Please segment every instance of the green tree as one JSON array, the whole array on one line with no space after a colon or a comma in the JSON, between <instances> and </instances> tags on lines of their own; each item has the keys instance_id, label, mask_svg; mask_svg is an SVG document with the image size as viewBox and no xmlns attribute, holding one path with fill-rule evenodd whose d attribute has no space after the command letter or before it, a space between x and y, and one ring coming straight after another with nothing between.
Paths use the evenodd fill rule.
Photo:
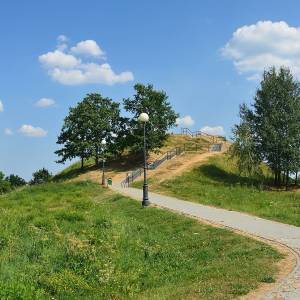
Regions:
<instances>
[{"instance_id":1,"label":"green tree","mask_svg":"<svg viewBox=\"0 0 300 300\"><path fill-rule=\"evenodd\" d=\"M111 152L116 152L118 149L115 144L123 121L120 115L120 111L119 104L113 101L109 98L105 98L98 94L88 94L82 101L78 103L76 107L70 108L69 115L65 118L63 127L56 143L63 145L63 148L54 152L62 158L57 162L63 163L68 159L72 159L80 156L82 168L84 159L94 157L97 165L99 161L99 157L102 155L103 149L102 141L106 140L106 151Z\"/></svg>"},{"instance_id":2,"label":"green tree","mask_svg":"<svg viewBox=\"0 0 300 300\"><path fill-rule=\"evenodd\" d=\"M32 176L33 177L31 181L30 180L30 184L34 185L35 184L40 184L45 183L50 181L52 177L52 175L47 169L43 168L42 168L33 173Z\"/></svg>"},{"instance_id":3,"label":"green tree","mask_svg":"<svg viewBox=\"0 0 300 300\"><path fill-rule=\"evenodd\" d=\"M240 174L244 174L250 176L261 174L261 170L260 166L261 160L256 151L255 144L254 136L252 131L253 125L251 121L250 115L251 113L246 104L240 105L240 124L234 126L233 130L234 138L234 142L230 148L230 153L231 157L235 159L239 170Z\"/></svg>"},{"instance_id":4,"label":"green tree","mask_svg":"<svg viewBox=\"0 0 300 300\"><path fill-rule=\"evenodd\" d=\"M26 185L26 181L24 179L17 175L12 174L8 176L4 179L7 181L8 181L13 188L20 187Z\"/></svg>"},{"instance_id":5,"label":"green tree","mask_svg":"<svg viewBox=\"0 0 300 300\"><path fill-rule=\"evenodd\" d=\"M133 117L129 122L130 132L127 138L127 142L133 152L138 151L143 147L143 129L137 120L141 112L146 112L149 116L149 121L147 124L147 144L148 150L155 150L161 147L167 138L169 129L175 125L178 114L173 109L168 99L168 97L164 91L160 91L154 90L153 86L151 85L136 84L134 87L135 91L135 95L131 98L123 99L125 111L132 113Z\"/></svg>"},{"instance_id":6,"label":"green tree","mask_svg":"<svg viewBox=\"0 0 300 300\"><path fill-rule=\"evenodd\" d=\"M278 73L274 67L269 70L264 72L263 79L261 83L261 87L257 90L252 117L254 126L254 130L256 139L257 151L275 173L275 182L278 186L281 182L281 178L283 171L285 174L285 182L288 183L289 173L297 165L296 158L299 151L300 121L300 91L298 82L294 78L289 69L284 68L280 68Z\"/></svg>"},{"instance_id":7,"label":"green tree","mask_svg":"<svg viewBox=\"0 0 300 300\"><path fill-rule=\"evenodd\" d=\"M5 180L5 176L3 172L0 171L0 194L3 194L9 192L11 189L11 184L9 182Z\"/></svg>"},{"instance_id":8,"label":"green tree","mask_svg":"<svg viewBox=\"0 0 300 300\"><path fill-rule=\"evenodd\" d=\"M298 173L300 163L299 161L300 157L299 153L300 145L300 91L299 84L294 78L290 70L286 68L282 67L277 71L274 67L264 72L263 77L254 99L253 109L247 111L247 122L246 126L249 126L249 132L252 139L251 151L254 157L258 157L269 166L274 173L274 180L276 185L280 185L282 181L285 181L287 187L291 172ZM244 126L243 119L241 124Z\"/></svg>"}]
</instances>

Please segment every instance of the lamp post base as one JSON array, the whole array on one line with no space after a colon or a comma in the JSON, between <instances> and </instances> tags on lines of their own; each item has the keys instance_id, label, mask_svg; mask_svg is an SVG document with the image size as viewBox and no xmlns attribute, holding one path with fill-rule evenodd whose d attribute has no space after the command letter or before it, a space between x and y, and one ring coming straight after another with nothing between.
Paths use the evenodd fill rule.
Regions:
<instances>
[{"instance_id":1,"label":"lamp post base","mask_svg":"<svg viewBox=\"0 0 300 300\"><path fill-rule=\"evenodd\" d=\"M142 207L146 207L150 205L150 202L148 196L148 186L149 185L145 184L143 186L143 196Z\"/></svg>"}]
</instances>

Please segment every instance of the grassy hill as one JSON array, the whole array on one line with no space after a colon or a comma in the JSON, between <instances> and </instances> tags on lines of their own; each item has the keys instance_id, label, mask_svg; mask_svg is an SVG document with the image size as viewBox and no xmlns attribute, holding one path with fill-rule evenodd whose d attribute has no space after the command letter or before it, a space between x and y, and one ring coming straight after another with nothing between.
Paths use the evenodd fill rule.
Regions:
<instances>
[{"instance_id":1,"label":"grassy hill","mask_svg":"<svg viewBox=\"0 0 300 300\"><path fill-rule=\"evenodd\" d=\"M195 148L196 144L199 146L197 150L202 149L203 152L207 151L209 143L209 137L202 137L192 138L188 136L184 135L175 135L171 134L168 138L161 149L157 152L151 152L149 158L149 162L153 161L162 155L176 147L184 147L184 146L188 149ZM101 166L95 166L95 163L93 159L85 160L84 169L81 169L81 162L76 162L66 168L61 172L54 177L54 180L63 180L76 178L83 179L87 179L99 182L100 178L100 172ZM108 177L113 177L121 173L125 175L126 173L143 165L143 153L131 155L126 153L118 158L108 158L106 165L106 172Z\"/></svg>"},{"instance_id":2,"label":"grassy hill","mask_svg":"<svg viewBox=\"0 0 300 300\"><path fill-rule=\"evenodd\" d=\"M195 165L194 169L179 176L162 182L150 179L150 190L176 196L183 199L200 203L248 213L262 217L298 226L300 226L300 193L296 191L291 191L287 192L274 190L269 184L271 179L266 171L264 178L249 178L240 176L234 164L226 155L211 157L207 162ZM141 187L141 182L136 182L133 186Z\"/></svg>"},{"instance_id":3,"label":"grassy hill","mask_svg":"<svg viewBox=\"0 0 300 300\"><path fill-rule=\"evenodd\" d=\"M277 264L281 257L274 249L260 242L220 229L201 224L194 220L158 208L141 209L139 203L122 196L91 182L69 182L67 183L53 183L26 188L0 197L0 299L175 299L231 299L255 289L261 282L273 282Z\"/></svg>"}]
</instances>

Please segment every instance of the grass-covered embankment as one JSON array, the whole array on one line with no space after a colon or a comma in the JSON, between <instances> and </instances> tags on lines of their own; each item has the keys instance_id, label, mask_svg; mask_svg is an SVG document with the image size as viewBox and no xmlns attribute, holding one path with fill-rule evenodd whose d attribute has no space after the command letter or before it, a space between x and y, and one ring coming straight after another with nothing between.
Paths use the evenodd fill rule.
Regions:
<instances>
[{"instance_id":1,"label":"grass-covered embankment","mask_svg":"<svg viewBox=\"0 0 300 300\"><path fill-rule=\"evenodd\" d=\"M186 147L186 149L197 149L198 153L207 151L209 144L207 138L200 137L194 138L184 135L169 135L162 148L157 151L150 153L149 161L152 161L160 157L169 151L177 147ZM129 153L126 150L121 156L117 157L108 154L106 158L105 169L108 177L112 177L121 172L129 172L135 169L143 166L143 152L141 149L140 153ZM101 157L99 166L96 166L94 158L90 158L84 161L84 166L82 169L80 161L75 162L54 176L53 181L61 181L76 178L83 175L88 175L80 179L95 179L95 176L90 176L93 172L97 172L99 176L102 166Z\"/></svg>"},{"instance_id":2,"label":"grass-covered embankment","mask_svg":"<svg viewBox=\"0 0 300 300\"><path fill-rule=\"evenodd\" d=\"M239 236L229 231L200 224L191 219L155 208L141 209L139 203L88 182L78 183L54 183L32 187L0 197L0 299L123 299L127 298L142 299L231 299L244 294L257 287L260 282L271 282L276 270L275 264L282 257L269 246L246 237Z\"/></svg>"},{"instance_id":3,"label":"grass-covered embankment","mask_svg":"<svg viewBox=\"0 0 300 300\"><path fill-rule=\"evenodd\" d=\"M153 191L157 191L183 199L200 203L248 213L269 219L298 226L300 226L300 193L296 191L290 191L276 190L266 184L271 182L269 177L261 178L249 178L240 176L233 162L225 155L211 157L207 162L173 179L164 181L158 183L150 179L150 187ZM137 182L133 185L140 188L141 182Z\"/></svg>"}]
</instances>

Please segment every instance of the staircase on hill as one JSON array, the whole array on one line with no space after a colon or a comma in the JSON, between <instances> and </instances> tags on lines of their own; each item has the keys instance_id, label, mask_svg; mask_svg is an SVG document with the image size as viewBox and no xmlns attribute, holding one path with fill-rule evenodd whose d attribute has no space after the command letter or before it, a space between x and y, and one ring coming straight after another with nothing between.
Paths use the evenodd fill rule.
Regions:
<instances>
[{"instance_id":1,"label":"staircase on hill","mask_svg":"<svg viewBox=\"0 0 300 300\"><path fill-rule=\"evenodd\" d=\"M223 144L215 142L216 140L213 142L202 143L190 144L185 144L181 146L173 148L173 149L168 151L160 157L157 159L148 164L148 170L153 170L157 168L166 161L174 158L184 153L191 152L203 152L208 151L206 152L213 151L221 151L222 149ZM144 169L145 168L141 167L137 169L128 173L125 179L121 182L121 186L125 188L125 187L129 187L131 183L143 174ZM213 136L207 135L211 137Z\"/></svg>"},{"instance_id":2,"label":"staircase on hill","mask_svg":"<svg viewBox=\"0 0 300 300\"><path fill-rule=\"evenodd\" d=\"M204 132L200 130L192 132L189 128L181 128L181 135L184 135L189 136L193 138L194 137L207 137L211 139L212 143L218 143L216 142L226 141L226 138L224 136L212 135Z\"/></svg>"}]
</instances>

